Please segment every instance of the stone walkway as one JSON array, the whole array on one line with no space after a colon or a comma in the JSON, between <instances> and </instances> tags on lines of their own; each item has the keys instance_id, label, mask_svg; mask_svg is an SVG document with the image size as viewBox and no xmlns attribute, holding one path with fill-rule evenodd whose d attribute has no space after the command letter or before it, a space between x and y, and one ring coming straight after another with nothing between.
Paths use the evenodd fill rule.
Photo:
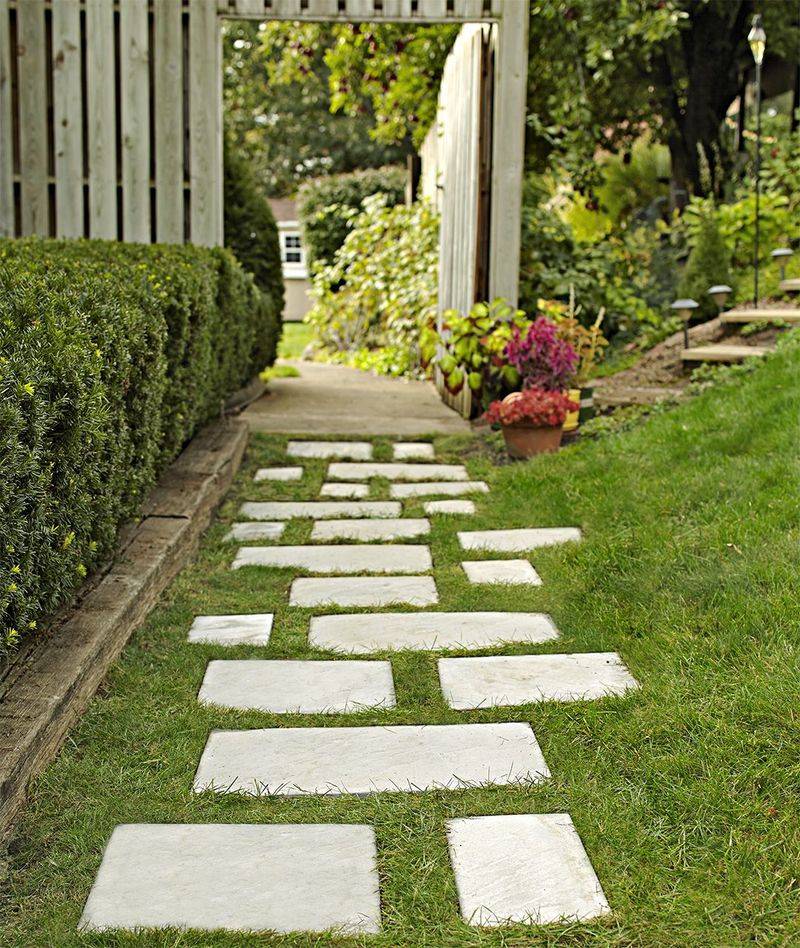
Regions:
<instances>
[{"instance_id":1,"label":"stone walkway","mask_svg":"<svg viewBox=\"0 0 800 948\"><path fill-rule=\"evenodd\" d=\"M209 662L198 697L200 703L231 709L282 714L349 713L396 706L392 661L351 658L379 651L452 649L468 652L518 642L536 644L560 637L549 615L513 612L452 613L423 610L439 601L427 544L391 542L427 536L429 520L404 518L401 501L367 501L330 490L335 486L358 487L374 477L390 478L392 496L447 495L456 487L473 496L488 491L486 484L470 482L463 466L436 464L429 444L396 443L392 463L373 463L370 442L290 442L286 466L258 470L255 481L303 479L302 458L327 458L329 463L323 498L293 503L244 503L229 537L232 543L279 539L287 520L301 516L315 519L311 545L240 546L230 567L292 568L325 575L294 578L289 605L318 608L309 625L308 644L333 655L329 660L224 659L223 647L243 643L267 646L272 632L273 615L197 616L187 640L220 645L220 657ZM207 930L376 933L382 929L375 832L370 825L139 824L114 829L79 925L85 931L180 926ZM212 731L200 758L192 788L197 793L303 796L432 791L546 782L552 774L529 722L380 726L290 727ZM446 821L445 829L462 918L471 926L495 926L516 922L539 926L561 920L586 920L612 911L569 814L474 815ZM547 701L572 702L623 694L639 686L615 652L442 657L437 662L442 695L449 708L463 710ZM496 560L464 560L462 567L472 583L541 584L531 561L518 557L540 547L582 539L576 527L530 528L457 532L461 549L516 555ZM427 502L427 515L472 514L473 500ZM326 606L397 610L325 615Z\"/></svg>"}]
</instances>

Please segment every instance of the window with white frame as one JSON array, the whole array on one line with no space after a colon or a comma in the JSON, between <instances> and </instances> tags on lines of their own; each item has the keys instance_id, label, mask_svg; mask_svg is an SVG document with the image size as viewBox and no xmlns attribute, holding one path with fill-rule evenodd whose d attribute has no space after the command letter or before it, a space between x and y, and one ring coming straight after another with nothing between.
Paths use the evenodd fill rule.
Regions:
<instances>
[{"instance_id":1,"label":"window with white frame","mask_svg":"<svg viewBox=\"0 0 800 948\"><path fill-rule=\"evenodd\" d=\"M289 265L300 266L305 265L305 254L302 245L299 231L281 231L281 242L282 262Z\"/></svg>"}]
</instances>

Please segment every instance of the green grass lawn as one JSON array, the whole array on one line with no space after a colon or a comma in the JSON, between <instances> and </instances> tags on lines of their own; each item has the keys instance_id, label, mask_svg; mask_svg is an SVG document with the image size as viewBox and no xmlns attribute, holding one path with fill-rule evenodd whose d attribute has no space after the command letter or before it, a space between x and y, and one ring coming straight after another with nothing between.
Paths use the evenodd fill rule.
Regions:
<instances>
[{"instance_id":1,"label":"green grass lawn","mask_svg":"<svg viewBox=\"0 0 800 948\"><path fill-rule=\"evenodd\" d=\"M279 357L285 359L299 359L307 346L312 340L314 335L313 328L305 323L293 322L284 322L278 352Z\"/></svg>"},{"instance_id":2,"label":"green grass lawn","mask_svg":"<svg viewBox=\"0 0 800 948\"><path fill-rule=\"evenodd\" d=\"M135 637L55 762L36 783L7 862L1 944L10 948L82 945L223 946L360 944L382 946L711 946L800 944L800 725L799 471L800 353L786 350L748 376L653 417L636 429L525 463L493 467L486 443L462 438L437 439L439 457L466 462L473 477L488 479L492 493L480 497L475 518L438 518L430 538L442 610L530 610L551 612L563 635L559 643L505 648L506 652L617 650L643 687L629 696L592 702L454 712L440 698L434 654L392 654L398 708L352 715L276 715L219 710L198 705L195 698L207 663L213 657L322 657L305 646L310 610L287 608L291 571L228 570L235 550L221 540L242 499L316 497L325 465L310 462L302 485L251 482L256 466L284 460L282 437L256 437L217 523L210 528L194 565L185 570ZM75 927L113 826L133 822L316 822L368 822L377 832L384 931L380 936L351 939L168 932L77 936ZM212 727L530 721L554 777L542 786L335 798L260 798L191 795L190 786L199 756ZM522 812L571 814L613 908L613 915L587 924L476 930L460 922L443 826L448 817ZM585 542L541 550L531 557L545 584L541 588L470 588L462 574L456 527L581 525ZM269 648L190 646L184 642L193 615L274 611L277 619ZM282 542L306 542L311 524L294 522ZM411 502L405 514L419 516L422 504ZM374 496L385 496L386 485L375 484Z\"/></svg>"}]
</instances>

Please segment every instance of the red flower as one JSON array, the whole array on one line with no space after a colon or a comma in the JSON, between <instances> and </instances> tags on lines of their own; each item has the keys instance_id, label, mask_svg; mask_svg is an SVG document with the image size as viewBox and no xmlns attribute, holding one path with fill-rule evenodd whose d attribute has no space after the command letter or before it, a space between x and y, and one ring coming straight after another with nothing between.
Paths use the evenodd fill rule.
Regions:
<instances>
[{"instance_id":1,"label":"red flower","mask_svg":"<svg viewBox=\"0 0 800 948\"><path fill-rule=\"evenodd\" d=\"M564 422L568 412L578 410L579 406L562 391L549 391L535 386L522 392L513 393L501 401L493 401L483 417L491 424L511 425L522 423L535 427L560 427Z\"/></svg>"}]
</instances>

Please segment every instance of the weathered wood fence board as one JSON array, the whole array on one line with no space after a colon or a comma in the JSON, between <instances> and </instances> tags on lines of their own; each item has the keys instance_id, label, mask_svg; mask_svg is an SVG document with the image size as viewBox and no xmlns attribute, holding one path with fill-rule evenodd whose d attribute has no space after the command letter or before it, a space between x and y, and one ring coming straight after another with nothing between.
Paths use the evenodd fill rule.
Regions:
<instances>
[{"instance_id":1,"label":"weathered wood fence board","mask_svg":"<svg viewBox=\"0 0 800 948\"><path fill-rule=\"evenodd\" d=\"M26 0L16 8L17 22L17 82L18 114L23 120L19 121L19 165L24 171L21 181L21 200L20 231L22 235L45 234L50 232L48 181L49 164L48 145L46 58L45 33L45 0Z\"/></svg>"},{"instance_id":2,"label":"weathered wood fence board","mask_svg":"<svg viewBox=\"0 0 800 948\"><path fill-rule=\"evenodd\" d=\"M147 0L127 0L120 7L120 97L122 201L122 236L125 241L149 242L151 237L150 165L151 161L149 68L150 62L148 12Z\"/></svg>"},{"instance_id":3,"label":"weathered wood fence board","mask_svg":"<svg viewBox=\"0 0 800 948\"><path fill-rule=\"evenodd\" d=\"M117 202L116 131L114 75L114 19L113 0L86 0L86 42L87 116L89 168L89 233L92 238L117 239Z\"/></svg>"},{"instance_id":4,"label":"weathered wood fence board","mask_svg":"<svg viewBox=\"0 0 800 948\"><path fill-rule=\"evenodd\" d=\"M15 231L14 215L15 216L13 183L14 163L12 126L13 120L12 99L10 19L7 0L0 0L0 236L13 236Z\"/></svg>"},{"instance_id":5,"label":"weathered wood fence board","mask_svg":"<svg viewBox=\"0 0 800 948\"><path fill-rule=\"evenodd\" d=\"M80 0L63 0L52 8L52 32L53 112L56 214L55 231L59 237L81 237L84 231L83 202L83 123L81 95L81 59Z\"/></svg>"},{"instance_id":6,"label":"weathered wood fence board","mask_svg":"<svg viewBox=\"0 0 800 948\"><path fill-rule=\"evenodd\" d=\"M179 244L184 238L184 161L183 68L183 33L181 0L160 0L155 7L154 38L155 166L157 241Z\"/></svg>"}]
</instances>

